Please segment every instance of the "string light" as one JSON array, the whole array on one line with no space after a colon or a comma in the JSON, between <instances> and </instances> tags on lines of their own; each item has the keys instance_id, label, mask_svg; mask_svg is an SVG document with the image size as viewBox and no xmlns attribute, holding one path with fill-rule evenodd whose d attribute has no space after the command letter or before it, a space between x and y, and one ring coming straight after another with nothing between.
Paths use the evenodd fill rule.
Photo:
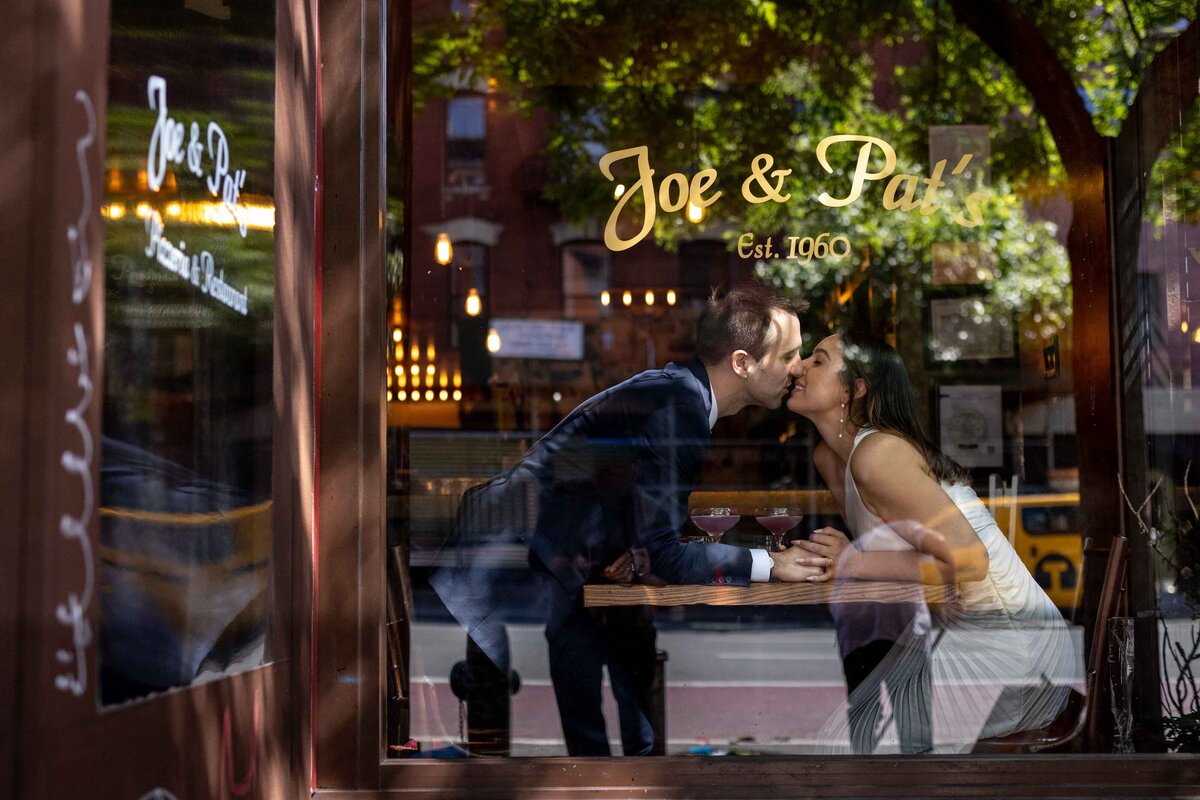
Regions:
<instances>
[{"instance_id":1,"label":"string light","mask_svg":"<svg viewBox=\"0 0 1200 800\"><path fill-rule=\"evenodd\" d=\"M442 265L446 265L451 262L453 255L453 249L451 241L447 233L443 232L438 234L435 247L435 260Z\"/></svg>"},{"instance_id":2,"label":"string light","mask_svg":"<svg viewBox=\"0 0 1200 800\"><path fill-rule=\"evenodd\" d=\"M465 311L468 316L474 317L479 315L481 311L481 300L475 288L471 288L469 291L465 301Z\"/></svg>"},{"instance_id":3,"label":"string light","mask_svg":"<svg viewBox=\"0 0 1200 800\"><path fill-rule=\"evenodd\" d=\"M632 294L629 290L622 293L622 301L623 305L629 307L632 303Z\"/></svg>"},{"instance_id":4,"label":"string light","mask_svg":"<svg viewBox=\"0 0 1200 800\"><path fill-rule=\"evenodd\" d=\"M462 379L460 371L456 369L453 376L453 384L455 388L461 388L462 384Z\"/></svg>"},{"instance_id":5,"label":"string light","mask_svg":"<svg viewBox=\"0 0 1200 800\"><path fill-rule=\"evenodd\" d=\"M400 343L402 340L402 332L400 328L393 329L392 338L395 343Z\"/></svg>"},{"instance_id":6,"label":"string light","mask_svg":"<svg viewBox=\"0 0 1200 800\"><path fill-rule=\"evenodd\" d=\"M498 332L495 328L490 328L487 335L486 344L488 351L492 353L496 353L500 350L502 345L500 336Z\"/></svg>"},{"instance_id":7,"label":"string light","mask_svg":"<svg viewBox=\"0 0 1200 800\"><path fill-rule=\"evenodd\" d=\"M653 291L649 290L645 292L645 302L648 307L654 305L655 300L655 296Z\"/></svg>"},{"instance_id":8,"label":"string light","mask_svg":"<svg viewBox=\"0 0 1200 800\"><path fill-rule=\"evenodd\" d=\"M600 302L602 306L607 307L611 304L611 293L607 290L603 290L600 295Z\"/></svg>"},{"instance_id":9,"label":"string light","mask_svg":"<svg viewBox=\"0 0 1200 800\"><path fill-rule=\"evenodd\" d=\"M1181 322L1181 332L1185 334L1189 332L1189 325L1186 320Z\"/></svg>"},{"instance_id":10,"label":"string light","mask_svg":"<svg viewBox=\"0 0 1200 800\"><path fill-rule=\"evenodd\" d=\"M448 400L448 391L445 389L441 389L438 394L439 400L444 401Z\"/></svg>"},{"instance_id":11,"label":"string light","mask_svg":"<svg viewBox=\"0 0 1200 800\"><path fill-rule=\"evenodd\" d=\"M453 391L452 397L454 401L461 401L462 395L461 391L457 389Z\"/></svg>"},{"instance_id":12,"label":"string light","mask_svg":"<svg viewBox=\"0 0 1200 800\"><path fill-rule=\"evenodd\" d=\"M695 225L704 219L704 209L695 203L689 198L686 210L686 218Z\"/></svg>"},{"instance_id":13,"label":"string light","mask_svg":"<svg viewBox=\"0 0 1200 800\"><path fill-rule=\"evenodd\" d=\"M614 190L614 199L619 199L625 192L626 188L624 184L617 184Z\"/></svg>"},{"instance_id":14,"label":"string light","mask_svg":"<svg viewBox=\"0 0 1200 800\"><path fill-rule=\"evenodd\" d=\"M407 392L402 389L397 392L397 398L399 401L403 401L407 400Z\"/></svg>"},{"instance_id":15,"label":"string light","mask_svg":"<svg viewBox=\"0 0 1200 800\"><path fill-rule=\"evenodd\" d=\"M427 401L433 401L434 393L432 389L429 389L425 391L424 399Z\"/></svg>"},{"instance_id":16,"label":"string light","mask_svg":"<svg viewBox=\"0 0 1200 800\"><path fill-rule=\"evenodd\" d=\"M397 384L399 388L404 388L407 384L407 377L404 373L400 367L397 367Z\"/></svg>"},{"instance_id":17,"label":"string light","mask_svg":"<svg viewBox=\"0 0 1200 800\"><path fill-rule=\"evenodd\" d=\"M669 306L675 305L676 301L676 292L673 290L669 290L666 294L666 301Z\"/></svg>"},{"instance_id":18,"label":"string light","mask_svg":"<svg viewBox=\"0 0 1200 800\"><path fill-rule=\"evenodd\" d=\"M448 385L449 381L449 377L448 373L444 370L439 372L438 381L440 387L445 389Z\"/></svg>"}]
</instances>

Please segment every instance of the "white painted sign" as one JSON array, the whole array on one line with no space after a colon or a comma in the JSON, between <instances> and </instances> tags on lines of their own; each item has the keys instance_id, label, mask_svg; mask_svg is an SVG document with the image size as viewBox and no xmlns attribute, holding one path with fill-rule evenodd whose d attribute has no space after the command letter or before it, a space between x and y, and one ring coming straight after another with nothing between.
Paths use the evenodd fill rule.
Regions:
<instances>
[{"instance_id":1,"label":"white painted sign","mask_svg":"<svg viewBox=\"0 0 1200 800\"><path fill-rule=\"evenodd\" d=\"M510 318L491 319L491 326L499 336L501 346L492 356L502 358L521 358L563 360L581 360L583 356L583 324L577 321L537 320Z\"/></svg>"}]
</instances>

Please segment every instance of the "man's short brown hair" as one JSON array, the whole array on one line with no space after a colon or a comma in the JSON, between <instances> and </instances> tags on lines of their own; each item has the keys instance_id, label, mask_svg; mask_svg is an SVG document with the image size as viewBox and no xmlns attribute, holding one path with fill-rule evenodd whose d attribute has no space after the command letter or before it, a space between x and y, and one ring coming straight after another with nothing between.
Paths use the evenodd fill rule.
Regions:
<instances>
[{"instance_id":1,"label":"man's short brown hair","mask_svg":"<svg viewBox=\"0 0 1200 800\"><path fill-rule=\"evenodd\" d=\"M756 282L743 285L723 293L715 290L706 303L697 324L695 355L707 364L714 364L737 350L743 350L756 359L763 359L772 340L773 315L777 313L800 315L809 305L802 299L790 299L776 294Z\"/></svg>"}]
</instances>

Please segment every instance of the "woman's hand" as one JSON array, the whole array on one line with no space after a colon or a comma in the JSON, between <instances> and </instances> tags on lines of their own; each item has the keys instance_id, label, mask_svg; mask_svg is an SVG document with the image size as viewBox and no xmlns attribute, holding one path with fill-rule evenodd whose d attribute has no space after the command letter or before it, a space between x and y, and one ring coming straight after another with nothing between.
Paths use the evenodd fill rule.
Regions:
<instances>
[{"instance_id":1,"label":"woman's hand","mask_svg":"<svg viewBox=\"0 0 1200 800\"><path fill-rule=\"evenodd\" d=\"M827 527L813 532L807 540L795 540L794 545L802 549L805 555L796 562L805 566L820 567L825 569L829 578L836 572L841 572L845 570L844 560L849 558L855 551L846 535L838 530Z\"/></svg>"}]
</instances>

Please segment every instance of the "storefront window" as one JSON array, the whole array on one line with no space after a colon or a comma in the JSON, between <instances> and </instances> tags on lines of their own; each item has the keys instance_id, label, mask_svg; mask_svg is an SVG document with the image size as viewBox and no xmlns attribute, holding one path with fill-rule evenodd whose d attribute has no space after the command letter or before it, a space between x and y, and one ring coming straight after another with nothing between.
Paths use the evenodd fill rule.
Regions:
<instances>
[{"instance_id":1,"label":"storefront window","mask_svg":"<svg viewBox=\"0 0 1200 800\"><path fill-rule=\"evenodd\" d=\"M272 658L266 646L271 600L272 333L274 301L274 4L246 7L194 1L167 10L159 4L129 1L112 4L105 200L105 342L99 569L100 625L100 694L103 704L118 703L260 665Z\"/></svg>"},{"instance_id":2,"label":"storefront window","mask_svg":"<svg viewBox=\"0 0 1200 800\"><path fill-rule=\"evenodd\" d=\"M1093 628L1113 624L1083 590L1103 573L1110 531L1095 526L1095 475L1114 466L1087 460L1096 354L1075 351L1093 301L1073 294L1109 245L1093 235L1108 149L1148 63L1188 25L1180 9L1032 9L1028 21L994 20L959 2L794 8L775 3L677 4L528 4L500 1L425 6L415 15L411 267L390 291L395 359L389 365L390 542L399 555L389 578L400 595L411 593L411 641L393 651L408 680L404 709L389 717L392 754L487 755L968 753L1001 746L998 738L1071 728L1097 658L1114 664L1111 714L1133 714L1137 701L1121 688L1144 673L1115 623L1111 652L1088 653ZM1147 536L1160 556L1160 598L1148 605L1133 591L1128 615L1159 614L1165 745L1183 750L1195 719L1193 589L1187 416L1191 383L1188 280L1186 143L1161 156L1137 254L1145 340L1145 482L1130 499L1135 508L1163 475ZM755 336L719 315L765 292L781 301ZM467 283L458 256L488 230L485 285ZM1064 84L1053 108L1041 80L1052 71ZM1037 54L1011 44L1033 34L1050 38ZM1114 50L1134 53L1119 68L1106 62ZM465 314L464 286L483 299Z\"/></svg>"}]
</instances>

